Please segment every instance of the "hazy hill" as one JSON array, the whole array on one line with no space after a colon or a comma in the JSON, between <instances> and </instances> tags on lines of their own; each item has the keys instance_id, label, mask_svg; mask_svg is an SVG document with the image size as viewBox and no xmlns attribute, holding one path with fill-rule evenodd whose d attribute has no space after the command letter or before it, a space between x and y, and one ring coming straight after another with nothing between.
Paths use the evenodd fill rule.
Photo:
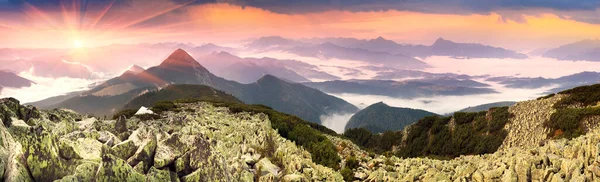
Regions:
<instances>
[{"instance_id":1,"label":"hazy hill","mask_svg":"<svg viewBox=\"0 0 600 182\"><path fill-rule=\"evenodd\" d=\"M82 113L95 112L96 114L111 115L117 108L121 108L129 101L149 90L153 90L173 84L184 84L205 85L232 95L244 102L250 104L261 104L269 106L276 110L296 115L308 121L320 123L320 116L335 113L348 113L357 111L356 107L341 99L331 96L312 88L299 84L287 82L273 76L266 75L255 83L247 84L242 84L215 76L183 50L178 49L158 66L152 67L140 73L123 75L112 79L91 90L86 94L68 100L55 106L69 108ZM96 93L105 93L109 88L111 93L119 93L112 95L101 95ZM103 105L93 104L94 100L98 100ZM90 106L90 110L82 110Z\"/></svg>"},{"instance_id":2,"label":"hazy hill","mask_svg":"<svg viewBox=\"0 0 600 182\"><path fill-rule=\"evenodd\" d=\"M201 85L179 85L170 85L165 88L155 91L148 92L136 97L132 100L127 103L124 107L126 109L132 109L136 110L143 106L147 107L152 106L159 101L174 101L180 99L192 99L201 101L214 102L242 103L238 99L233 96L207 86Z\"/></svg>"},{"instance_id":3,"label":"hazy hill","mask_svg":"<svg viewBox=\"0 0 600 182\"><path fill-rule=\"evenodd\" d=\"M441 38L439 38L429 47L430 51L429 56L448 56L455 57L478 58L504 58L525 59L529 57L524 54L518 53L514 51L496 47L473 43L458 43L448 40Z\"/></svg>"},{"instance_id":4,"label":"hazy hill","mask_svg":"<svg viewBox=\"0 0 600 182\"><path fill-rule=\"evenodd\" d=\"M9 87L19 88L24 87L28 87L35 83L29 80L19 76L16 74L8 71L4 71L0 70L0 86Z\"/></svg>"},{"instance_id":5,"label":"hazy hill","mask_svg":"<svg viewBox=\"0 0 600 182\"><path fill-rule=\"evenodd\" d=\"M500 107L511 106L517 103L518 102L506 101L504 102L497 102L485 104L474 106L459 110L459 111L456 112L475 112L486 111L494 107Z\"/></svg>"},{"instance_id":6,"label":"hazy hill","mask_svg":"<svg viewBox=\"0 0 600 182\"><path fill-rule=\"evenodd\" d=\"M23 78L19 76L14 73L8 71L4 71L0 70L0 92L1 92L3 87L21 88L22 87L29 87L33 84L35 84L35 83L27 79Z\"/></svg>"},{"instance_id":7,"label":"hazy hill","mask_svg":"<svg viewBox=\"0 0 600 182\"><path fill-rule=\"evenodd\" d=\"M368 40L351 38L324 38L304 39L304 41L316 44L331 43L339 46L351 48L358 48L371 51L380 52L384 52L392 54L401 54L416 57L443 56L466 58L507 58L524 59L528 57L524 54L518 53L514 51L505 49L498 47L494 47L486 45L474 43L459 43L441 38L437 39L432 45L414 45L400 44L382 37Z\"/></svg>"},{"instance_id":8,"label":"hazy hill","mask_svg":"<svg viewBox=\"0 0 600 182\"><path fill-rule=\"evenodd\" d=\"M298 46L287 50L287 51L301 56L323 58L333 58L349 60L357 60L372 64L383 65L396 68L413 69L422 69L430 66L426 63L412 57L400 54L392 54L385 52L376 52L358 48L350 48L339 46L328 42L326 43L309 46Z\"/></svg>"},{"instance_id":9,"label":"hazy hill","mask_svg":"<svg viewBox=\"0 0 600 182\"><path fill-rule=\"evenodd\" d=\"M555 58L561 60L575 60L596 61L600 61L600 40L583 40L581 41L564 45L557 48L551 49L546 52L542 55L546 57Z\"/></svg>"},{"instance_id":10,"label":"hazy hill","mask_svg":"<svg viewBox=\"0 0 600 182\"><path fill-rule=\"evenodd\" d=\"M392 131L403 130L405 126L415 123L421 119L426 116L432 116L437 114L423 110L406 108L391 107L382 102L378 102L363 109L352 116L344 129L346 130L354 128L364 128L368 130L373 133L381 133L387 131Z\"/></svg>"},{"instance_id":11,"label":"hazy hill","mask_svg":"<svg viewBox=\"0 0 600 182\"><path fill-rule=\"evenodd\" d=\"M284 61L267 58L242 58L231 54L227 52L213 52L213 53L200 57L199 58L201 64L206 67L209 71L217 76L244 84L256 82L260 78L268 74L273 75L279 78L295 82L303 82L310 80L287 68L289 67L293 67L288 61Z\"/></svg>"},{"instance_id":12,"label":"hazy hill","mask_svg":"<svg viewBox=\"0 0 600 182\"><path fill-rule=\"evenodd\" d=\"M448 86L447 82L443 85L429 82L426 80L412 80L397 82L399 81L385 80L335 80L337 81L315 82L304 83L304 84L328 93L349 93L371 95L379 95L404 98L411 98L432 96L439 95L465 95L478 94L495 93L494 89L470 87L458 86Z\"/></svg>"},{"instance_id":13,"label":"hazy hill","mask_svg":"<svg viewBox=\"0 0 600 182\"><path fill-rule=\"evenodd\" d=\"M544 87L557 86L557 87L547 91L553 93L573 88L578 86L594 84L600 83L600 72L590 72L586 71L570 75L563 76L558 78L548 78L538 77L534 78L528 77L498 77L488 78L487 81L494 81L511 88L524 88L531 89Z\"/></svg>"}]
</instances>

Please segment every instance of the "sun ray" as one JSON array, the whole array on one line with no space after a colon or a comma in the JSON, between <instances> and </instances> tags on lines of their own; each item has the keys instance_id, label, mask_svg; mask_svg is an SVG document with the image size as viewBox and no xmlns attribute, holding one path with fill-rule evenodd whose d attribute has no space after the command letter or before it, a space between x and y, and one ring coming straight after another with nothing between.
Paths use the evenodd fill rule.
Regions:
<instances>
[{"instance_id":1,"label":"sun ray","mask_svg":"<svg viewBox=\"0 0 600 182\"><path fill-rule=\"evenodd\" d=\"M59 28L56 22L53 21L47 14L40 10L36 7L31 4L26 2L25 5L25 6L28 10L25 11L26 14L33 18L35 18L36 15L45 21L51 26L55 29L59 29ZM33 17L32 15L33 12Z\"/></svg>"},{"instance_id":2,"label":"sun ray","mask_svg":"<svg viewBox=\"0 0 600 182\"><path fill-rule=\"evenodd\" d=\"M118 28L119 29L123 29L128 28L139 23L146 21L172 11L188 5L198 0L193 0L186 3L183 3L163 10L150 15L146 16L145 17L134 21L124 25Z\"/></svg>"},{"instance_id":3,"label":"sun ray","mask_svg":"<svg viewBox=\"0 0 600 182\"><path fill-rule=\"evenodd\" d=\"M116 1L117 0L112 0L101 12L97 18L95 19L91 25L92 28L95 28L98 23L99 23L112 7Z\"/></svg>"}]
</instances>

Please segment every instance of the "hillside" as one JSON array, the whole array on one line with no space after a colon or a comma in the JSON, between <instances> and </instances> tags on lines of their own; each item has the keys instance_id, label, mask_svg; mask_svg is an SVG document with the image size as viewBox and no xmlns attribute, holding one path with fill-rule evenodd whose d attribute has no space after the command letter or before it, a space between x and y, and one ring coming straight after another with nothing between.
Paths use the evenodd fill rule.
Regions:
<instances>
[{"instance_id":1,"label":"hillside","mask_svg":"<svg viewBox=\"0 0 600 182\"><path fill-rule=\"evenodd\" d=\"M21 77L11 72L5 71L0 70L0 92L2 89L2 87L10 87L15 88L28 87L30 86L35 83L27 79Z\"/></svg>"},{"instance_id":2,"label":"hillside","mask_svg":"<svg viewBox=\"0 0 600 182\"><path fill-rule=\"evenodd\" d=\"M447 95L469 95L495 93L497 92L490 88L486 88L462 86L449 86L443 82L449 82L447 81L440 81L437 79L432 79L428 80L409 80L405 81L383 80L339 80L320 82L307 82L303 84L320 90L327 93L348 93L368 95L379 95L400 98L414 98ZM459 85L462 83L454 82L454 84Z\"/></svg>"},{"instance_id":3,"label":"hillside","mask_svg":"<svg viewBox=\"0 0 600 182\"><path fill-rule=\"evenodd\" d=\"M563 45L559 47L546 51L543 56L557 59L562 60L569 60L578 61L582 60L589 61L600 61L600 40L584 40L576 42L569 44Z\"/></svg>"},{"instance_id":4,"label":"hillside","mask_svg":"<svg viewBox=\"0 0 600 182\"><path fill-rule=\"evenodd\" d=\"M0 173L0 179L8 181L203 181L223 180L228 181L279 181L305 181L309 179L320 181L342 181L342 176L334 170L339 160L332 143L320 132L311 128L308 122L298 120L292 124L290 119L283 122L273 117L270 121L266 114L242 112L236 113L224 108L205 103L177 104L178 110L162 112L158 118L138 116L105 121L87 117L67 110L54 110L40 111L31 107L20 106L18 101L13 99L0 99L0 113L4 122L0 127L0 135L2 139L0 146L0 168L7 169L5 173ZM278 126L294 126L293 130L284 136L292 139L286 139L274 129ZM310 173L296 173L310 170ZM275 116L272 112L269 116Z\"/></svg>"},{"instance_id":5,"label":"hillside","mask_svg":"<svg viewBox=\"0 0 600 182\"><path fill-rule=\"evenodd\" d=\"M517 103L518 102L506 101L504 102L498 102L490 103L474 106L459 110L459 111L456 112L475 112L486 111L490 109L490 108L499 107L511 106Z\"/></svg>"},{"instance_id":6,"label":"hillside","mask_svg":"<svg viewBox=\"0 0 600 182\"><path fill-rule=\"evenodd\" d=\"M432 116L437 114L430 112L422 110L406 108L391 107L382 102L380 102L369 106L353 115L350 119L345 128L345 130L356 128L364 128L368 130L373 133L381 133L385 131L392 131L403 130L405 126L410 125L418 121L426 116Z\"/></svg>"},{"instance_id":7,"label":"hillside","mask_svg":"<svg viewBox=\"0 0 600 182\"><path fill-rule=\"evenodd\" d=\"M597 181L600 176L600 134L598 105L600 85L592 85L564 91L558 94L477 113L456 112L452 117L428 116L401 131L372 134L367 130L355 129L349 130L341 137L325 127L258 105L248 105L237 103L175 102L169 107L156 104L153 109L161 108L157 114L130 116L117 116L118 120L100 120L66 110L39 110L30 106L21 106L16 99L0 99L0 137L0 166L5 169L0 178L9 181L52 181L56 179L82 181L212 181L217 180L242 181L413 181Z\"/></svg>"},{"instance_id":8,"label":"hillside","mask_svg":"<svg viewBox=\"0 0 600 182\"><path fill-rule=\"evenodd\" d=\"M138 109L142 106L150 106L154 105L157 101L174 101L180 99L192 99L200 101L218 102L237 103L242 103L238 99L221 91L212 88L207 86L201 85L169 85L168 87L155 91L145 93L137 97L125 104L124 109Z\"/></svg>"},{"instance_id":9,"label":"hillside","mask_svg":"<svg viewBox=\"0 0 600 182\"><path fill-rule=\"evenodd\" d=\"M159 65L136 74L125 74L109 80L102 84L79 96L72 98L51 107L54 108L69 108L81 113L90 113L100 116L110 116L120 109L128 102L147 91L155 90L173 84L182 84L205 85L232 95L247 104L261 104L271 107L276 110L295 115L311 122L320 123L320 116L335 113L352 113L358 111L356 107L343 100L304 85L285 81L270 75L265 75L254 83L248 84L243 84L217 77L200 64L185 51L178 49Z\"/></svg>"}]
</instances>

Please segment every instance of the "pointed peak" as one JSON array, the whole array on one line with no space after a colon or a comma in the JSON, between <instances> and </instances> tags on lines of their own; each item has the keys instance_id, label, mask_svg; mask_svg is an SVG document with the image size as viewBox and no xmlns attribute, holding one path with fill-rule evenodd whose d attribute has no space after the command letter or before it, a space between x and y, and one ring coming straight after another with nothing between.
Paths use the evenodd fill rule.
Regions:
<instances>
[{"instance_id":1,"label":"pointed peak","mask_svg":"<svg viewBox=\"0 0 600 182\"><path fill-rule=\"evenodd\" d=\"M134 75L142 72L146 70L145 69L137 65L133 65L129 67L122 75L129 74L134 74Z\"/></svg>"},{"instance_id":2,"label":"pointed peak","mask_svg":"<svg viewBox=\"0 0 600 182\"><path fill-rule=\"evenodd\" d=\"M379 36L374 40L379 40L379 41L383 40L387 40L381 36Z\"/></svg>"},{"instance_id":3,"label":"pointed peak","mask_svg":"<svg viewBox=\"0 0 600 182\"><path fill-rule=\"evenodd\" d=\"M260 84L265 83L284 82L284 80L280 79L275 76L269 74L265 74L265 75L256 81L256 83Z\"/></svg>"},{"instance_id":4,"label":"pointed peak","mask_svg":"<svg viewBox=\"0 0 600 182\"><path fill-rule=\"evenodd\" d=\"M218 47L216 44L212 43L207 43L203 45L201 46L203 47Z\"/></svg>"},{"instance_id":5,"label":"pointed peak","mask_svg":"<svg viewBox=\"0 0 600 182\"><path fill-rule=\"evenodd\" d=\"M374 104L371 105L373 106L389 106L386 104L382 101L381 101L379 102L378 102Z\"/></svg>"},{"instance_id":6,"label":"pointed peak","mask_svg":"<svg viewBox=\"0 0 600 182\"><path fill-rule=\"evenodd\" d=\"M444 38L441 37L437 39L434 43L434 45L438 44L449 43L453 43L452 41L444 39Z\"/></svg>"},{"instance_id":7,"label":"pointed peak","mask_svg":"<svg viewBox=\"0 0 600 182\"><path fill-rule=\"evenodd\" d=\"M165 67L165 66L176 67L201 67L201 66L189 53L182 49L177 49L164 61L160 64L160 66Z\"/></svg>"}]
</instances>

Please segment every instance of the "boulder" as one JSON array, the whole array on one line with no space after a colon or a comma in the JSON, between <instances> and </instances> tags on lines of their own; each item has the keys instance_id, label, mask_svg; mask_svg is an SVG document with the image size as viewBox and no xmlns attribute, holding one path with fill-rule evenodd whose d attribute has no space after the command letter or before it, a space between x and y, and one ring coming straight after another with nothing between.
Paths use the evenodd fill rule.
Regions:
<instances>
[{"instance_id":1,"label":"boulder","mask_svg":"<svg viewBox=\"0 0 600 182\"><path fill-rule=\"evenodd\" d=\"M111 148L112 150L112 154L119 158L124 159L122 160L127 160L136 153L136 152L138 148L132 140L127 140L120 143L116 144Z\"/></svg>"},{"instance_id":2,"label":"boulder","mask_svg":"<svg viewBox=\"0 0 600 182\"><path fill-rule=\"evenodd\" d=\"M147 179L144 175L134 171L132 167L125 161L111 154L110 153L110 149L106 148L108 147L103 147L102 152L102 160L99 168L95 176L97 177L97 181L109 182L110 181L144 181Z\"/></svg>"},{"instance_id":3,"label":"boulder","mask_svg":"<svg viewBox=\"0 0 600 182\"><path fill-rule=\"evenodd\" d=\"M57 137L53 134L46 131L42 127L38 127L32 130L26 141L22 143L24 151L25 151L24 156L26 158L26 162L32 177L37 181L51 181L62 178L73 173L75 167L79 164L78 160L68 160L60 156L58 141Z\"/></svg>"},{"instance_id":4,"label":"boulder","mask_svg":"<svg viewBox=\"0 0 600 182\"><path fill-rule=\"evenodd\" d=\"M183 142L179 133L174 133L169 137L158 144L155 155L154 160L154 167L161 168L166 166L170 164L189 150L190 147L185 143Z\"/></svg>"},{"instance_id":5,"label":"boulder","mask_svg":"<svg viewBox=\"0 0 600 182\"><path fill-rule=\"evenodd\" d=\"M272 163L271 162L269 159L265 158L263 158L256 163L255 168L259 176L263 176L269 174L276 176L279 174L280 168Z\"/></svg>"},{"instance_id":6,"label":"boulder","mask_svg":"<svg viewBox=\"0 0 600 182\"><path fill-rule=\"evenodd\" d=\"M147 182L168 182L166 181L174 182L178 182L180 181L179 178L176 173L172 172L168 170L160 170L154 167L150 167L150 168L146 176L147 176Z\"/></svg>"}]
</instances>

